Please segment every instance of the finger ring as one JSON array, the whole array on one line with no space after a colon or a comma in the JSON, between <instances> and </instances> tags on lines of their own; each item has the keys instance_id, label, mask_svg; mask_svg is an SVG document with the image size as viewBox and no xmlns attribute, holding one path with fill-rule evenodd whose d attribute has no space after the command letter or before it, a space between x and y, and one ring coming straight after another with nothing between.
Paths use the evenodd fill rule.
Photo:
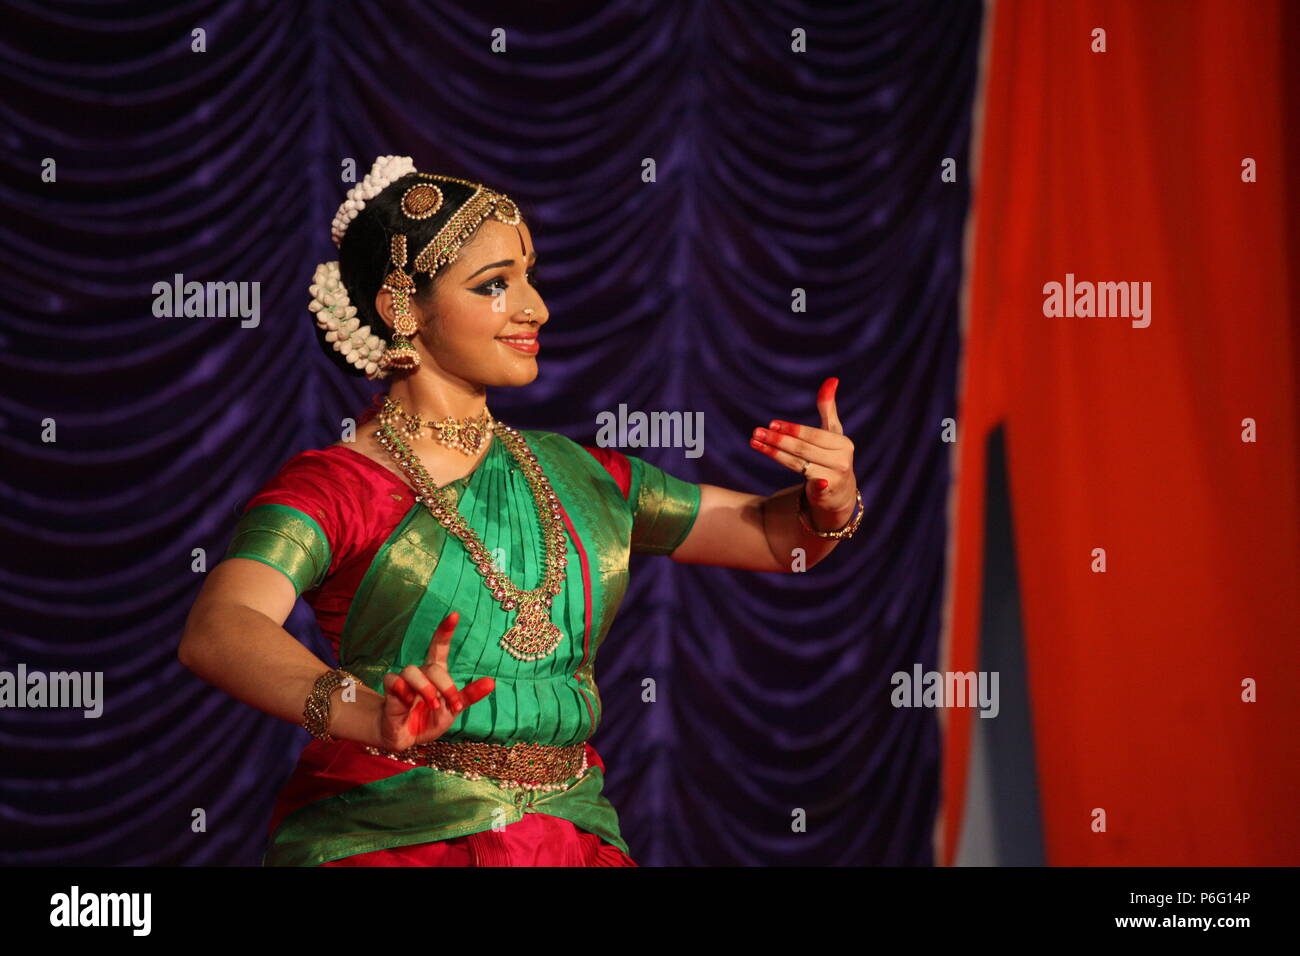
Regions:
<instances>
[{"instance_id":1,"label":"finger ring","mask_svg":"<svg viewBox=\"0 0 1300 956\"><path fill-rule=\"evenodd\" d=\"M800 473L804 476L806 476L807 470L809 466L809 462L806 460L803 461L803 466Z\"/></svg>"}]
</instances>

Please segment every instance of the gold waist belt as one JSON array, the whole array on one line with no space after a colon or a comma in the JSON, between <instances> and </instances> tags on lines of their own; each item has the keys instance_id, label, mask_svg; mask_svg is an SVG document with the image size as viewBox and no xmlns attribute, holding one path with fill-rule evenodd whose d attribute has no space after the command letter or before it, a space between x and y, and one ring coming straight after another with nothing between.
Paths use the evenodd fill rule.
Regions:
<instances>
[{"instance_id":1,"label":"gold waist belt","mask_svg":"<svg viewBox=\"0 0 1300 956\"><path fill-rule=\"evenodd\" d=\"M560 746L523 742L506 745L477 741L456 741L436 740L400 751L391 751L369 746L362 748L369 754L393 758L413 765L430 767L470 779L492 779L501 787L546 790L564 790L587 772L588 768L585 743Z\"/></svg>"}]
</instances>

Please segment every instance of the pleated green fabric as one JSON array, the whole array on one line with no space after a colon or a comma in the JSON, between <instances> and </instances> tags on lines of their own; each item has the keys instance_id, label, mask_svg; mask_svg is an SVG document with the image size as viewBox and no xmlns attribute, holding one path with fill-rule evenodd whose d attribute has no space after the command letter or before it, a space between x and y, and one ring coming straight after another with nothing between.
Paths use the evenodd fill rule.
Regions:
<instances>
[{"instance_id":1,"label":"pleated green fabric","mask_svg":"<svg viewBox=\"0 0 1300 956\"><path fill-rule=\"evenodd\" d=\"M565 507L598 572L592 575L593 634L584 649L585 603L580 559L572 540L568 540L566 576L562 592L553 599L551 618L565 636L555 652L540 661L518 661L498 644L514 621L516 613L504 611L485 586L461 544L423 506L414 505L376 557L355 595L340 641L340 664L381 693L383 673L424 662L434 630L451 610L460 611L460 624L452 643L448 669L459 686L489 674L497 683L491 696L460 714L443 739L511 743L522 740L555 745L575 744L589 738L598 724L598 701L588 668L624 594L632 516L616 485L588 452L557 433L523 432ZM526 590L539 585L543 574L540 526L526 478L502 443L495 441L475 471L444 489L513 581Z\"/></svg>"},{"instance_id":2,"label":"pleated green fabric","mask_svg":"<svg viewBox=\"0 0 1300 956\"><path fill-rule=\"evenodd\" d=\"M518 661L498 644L515 619L489 593L461 544L421 505L414 504L378 552L355 595L340 638L340 664L381 694L383 674L424 662L433 633L450 610L460 611L460 625L452 640L448 669L459 687L488 674L496 680L494 692L460 714L442 739L507 744L523 741L565 746L588 740L600 724L601 704L593 673L596 655L627 589L629 552L669 553L688 534L699 508L699 488L632 457L633 487L627 500L609 473L585 449L558 433L523 430L584 546L589 567L585 583L579 552L570 538L563 591L553 600L551 619L565 635L554 653L539 661ZM264 861L269 865L311 865L371 850L431 841L489 829L506 808L505 823L532 811L563 817L626 851L614 808L602 794L603 774L595 767L566 791L503 790L491 780L472 781L427 768L412 769L303 806L286 816L273 836ZM444 487L470 525L516 584L527 590L537 586L543 575L541 532L528 482L504 444L495 438L475 472ZM586 624L589 588L591 625Z\"/></svg>"}]
</instances>

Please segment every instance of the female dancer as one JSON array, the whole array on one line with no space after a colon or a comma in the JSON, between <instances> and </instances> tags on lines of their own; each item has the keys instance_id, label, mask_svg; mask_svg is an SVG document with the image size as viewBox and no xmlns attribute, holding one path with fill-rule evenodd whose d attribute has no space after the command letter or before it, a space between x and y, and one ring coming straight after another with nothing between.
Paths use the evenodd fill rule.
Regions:
<instances>
[{"instance_id":1,"label":"female dancer","mask_svg":"<svg viewBox=\"0 0 1300 956\"><path fill-rule=\"evenodd\" d=\"M843 435L829 378L818 395L821 428L778 421L755 430L751 446L802 475L801 482L767 497L685 482L632 455L577 444L559 433L512 429L489 414L486 388L528 385L538 375L539 332L550 316L531 279L536 258L529 230L511 199L478 183L416 171L409 158L386 156L348 196L332 225L340 259L317 268L310 307L328 352L344 369L391 383L345 441L294 455L246 506L225 558L209 575L188 617L178 656L191 671L251 706L306 727L314 734L276 803L264 865L634 865L603 787L603 762L588 742L600 722L601 702L593 676L594 660L627 587L630 552L667 554L677 561L776 572L816 564L862 517L849 439ZM281 627L300 594L313 607L336 661L322 662Z\"/></svg>"}]
</instances>

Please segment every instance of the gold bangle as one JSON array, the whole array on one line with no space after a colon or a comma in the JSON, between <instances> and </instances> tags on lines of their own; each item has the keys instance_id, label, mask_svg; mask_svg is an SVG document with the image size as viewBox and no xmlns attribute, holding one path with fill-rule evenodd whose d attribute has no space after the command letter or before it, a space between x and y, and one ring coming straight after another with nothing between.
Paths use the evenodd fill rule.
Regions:
<instances>
[{"instance_id":1,"label":"gold bangle","mask_svg":"<svg viewBox=\"0 0 1300 956\"><path fill-rule=\"evenodd\" d=\"M346 683L361 683L356 677L342 668L338 668L324 673L317 679L305 705L303 726L316 738L325 742L335 742L335 738L328 732L330 713L330 695L335 688Z\"/></svg>"},{"instance_id":2,"label":"gold bangle","mask_svg":"<svg viewBox=\"0 0 1300 956\"><path fill-rule=\"evenodd\" d=\"M807 499L806 487L801 489L798 511L799 519L802 525L807 531L824 539L844 539L851 538L860 525L864 511L860 490L856 491L856 513L844 526L839 529L827 532L820 531L813 527L805 514L805 505L809 504Z\"/></svg>"}]
</instances>

